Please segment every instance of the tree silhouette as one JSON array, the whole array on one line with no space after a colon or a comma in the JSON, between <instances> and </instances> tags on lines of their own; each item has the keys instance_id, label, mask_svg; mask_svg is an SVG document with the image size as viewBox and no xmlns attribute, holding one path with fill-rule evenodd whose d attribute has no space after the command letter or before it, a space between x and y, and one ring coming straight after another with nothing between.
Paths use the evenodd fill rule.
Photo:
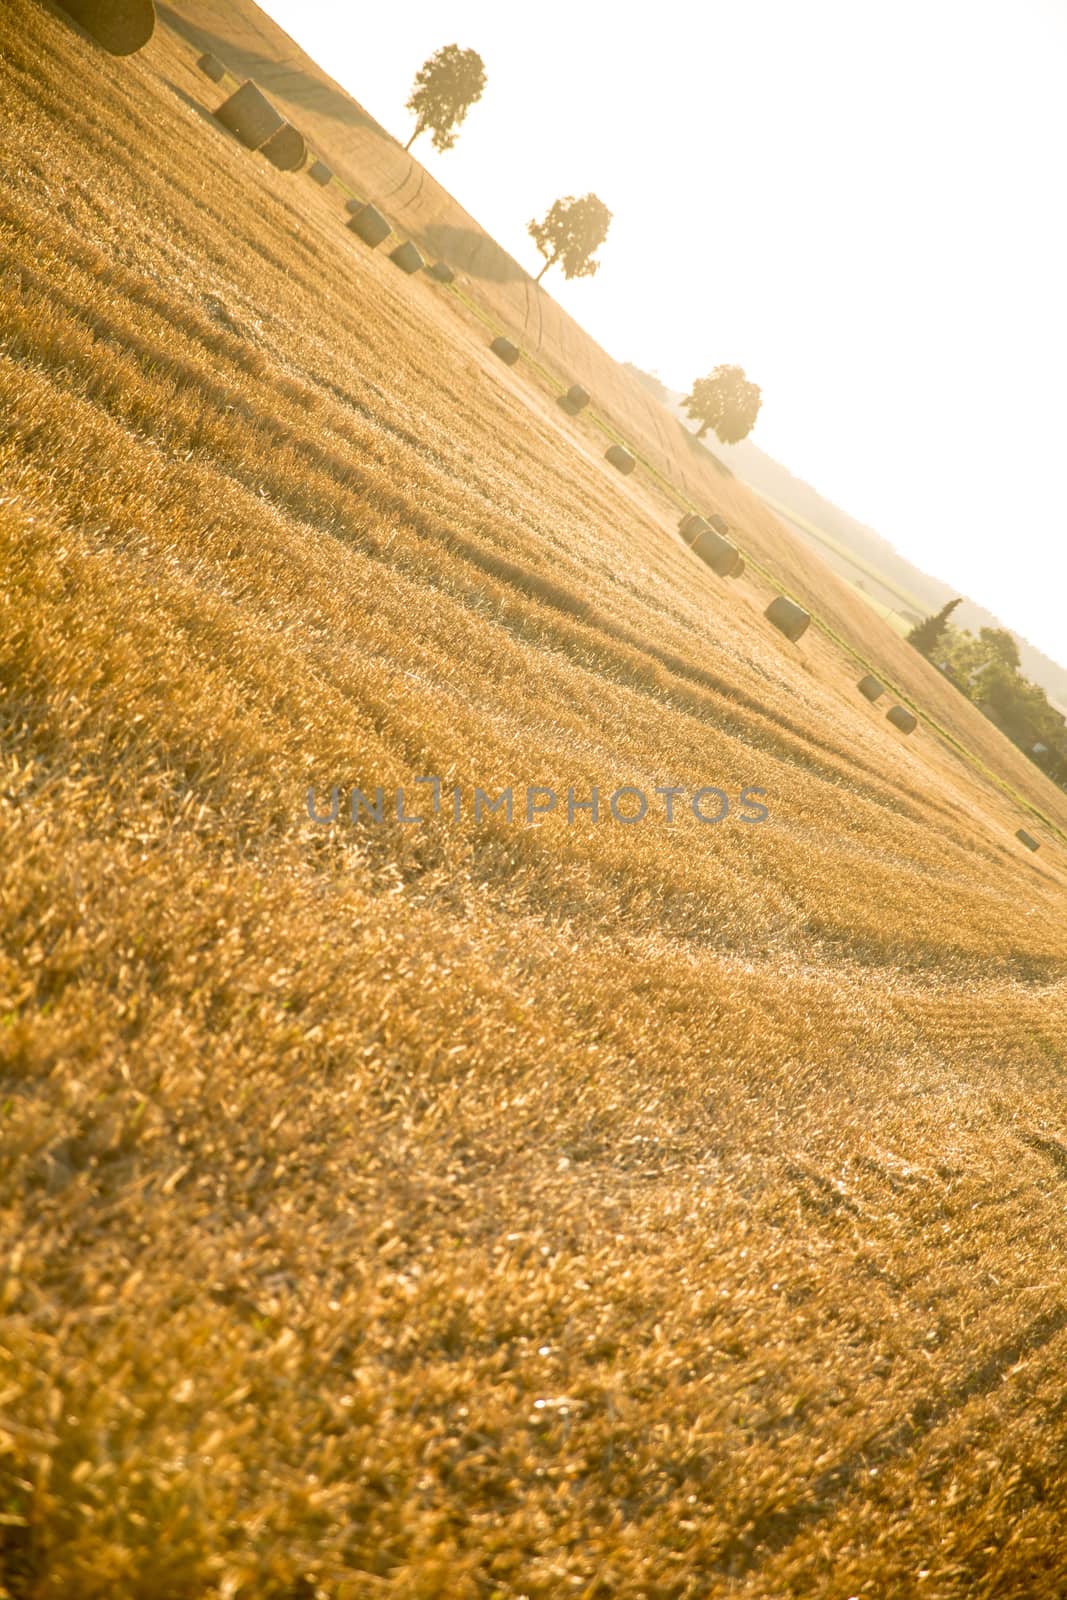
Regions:
<instances>
[{"instance_id":1,"label":"tree silhouette","mask_svg":"<svg viewBox=\"0 0 1067 1600\"><path fill-rule=\"evenodd\" d=\"M416 76L407 107L416 116L416 127L404 149L409 149L419 135L430 130L434 147L440 151L451 149L456 141L458 130L471 106L481 98L487 80L483 61L476 51L451 44L441 48L423 64Z\"/></svg>"},{"instance_id":2,"label":"tree silhouette","mask_svg":"<svg viewBox=\"0 0 1067 1600\"><path fill-rule=\"evenodd\" d=\"M957 598L950 601L938 612L913 627L907 636L908 642L925 655L929 656L934 650L944 634L953 611L962 603L962 598Z\"/></svg>"},{"instance_id":3,"label":"tree silhouette","mask_svg":"<svg viewBox=\"0 0 1067 1600\"><path fill-rule=\"evenodd\" d=\"M538 284L551 266L560 261L566 279L593 276L600 264L591 258L607 236L613 214L595 194L590 193L580 198L569 196L555 201L542 221L531 220L527 228L540 253L547 259L536 280Z\"/></svg>"},{"instance_id":4,"label":"tree silhouette","mask_svg":"<svg viewBox=\"0 0 1067 1600\"><path fill-rule=\"evenodd\" d=\"M720 365L705 377L696 380L689 395L684 399L683 404L690 417L700 422L697 437L702 438L712 428L723 444L737 443L751 433L761 405L761 388L746 378L743 368L735 365Z\"/></svg>"}]
</instances>

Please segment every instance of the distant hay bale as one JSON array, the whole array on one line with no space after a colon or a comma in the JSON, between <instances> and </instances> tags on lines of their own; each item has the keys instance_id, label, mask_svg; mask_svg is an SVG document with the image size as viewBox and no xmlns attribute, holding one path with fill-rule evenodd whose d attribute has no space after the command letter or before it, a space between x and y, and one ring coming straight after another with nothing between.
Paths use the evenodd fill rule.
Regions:
<instances>
[{"instance_id":1,"label":"distant hay bale","mask_svg":"<svg viewBox=\"0 0 1067 1600\"><path fill-rule=\"evenodd\" d=\"M232 133L250 150L258 150L285 125L285 120L253 81L247 80L215 111L215 118Z\"/></svg>"},{"instance_id":2,"label":"distant hay bale","mask_svg":"<svg viewBox=\"0 0 1067 1600\"><path fill-rule=\"evenodd\" d=\"M322 186L328 186L333 178L333 172L322 160L316 159L310 165L308 172L313 181Z\"/></svg>"},{"instance_id":3,"label":"distant hay bale","mask_svg":"<svg viewBox=\"0 0 1067 1600\"><path fill-rule=\"evenodd\" d=\"M740 557L736 547L729 541L725 539L706 523L703 530L697 532L691 541L691 548L718 576L727 577L735 575Z\"/></svg>"},{"instance_id":4,"label":"distant hay bale","mask_svg":"<svg viewBox=\"0 0 1067 1600\"><path fill-rule=\"evenodd\" d=\"M454 282L455 274L452 268L445 261L438 261L428 268L429 275L437 281L443 284L450 284Z\"/></svg>"},{"instance_id":5,"label":"distant hay bale","mask_svg":"<svg viewBox=\"0 0 1067 1600\"><path fill-rule=\"evenodd\" d=\"M876 701L885 691L885 686L873 675L868 674L861 679L857 686L861 694L870 701Z\"/></svg>"},{"instance_id":6,"label":"distant hay bale","mask_svg":"<svg viewBox=\"0 0 1067 1600\"><path fill-rule=\"evenodd\" d=\"M569 415L576 415L589 404L591 396L580 384L573 384L566 393L558 398L558 403Z\"/></svg>"},{"instance_id":7,"label":"distant hay bale","mask_svg":"<svg viewBox=\"0 0 1067 1600\"><path fill-rule=\"evenodd\" d=\"M810 625L810 614L798 605L783 596L778 596L766 609L764 614L769 621L792 642L797 642Z\"/></svg>"},{"instance_id":8,"label":"distant hay bale","mask_svg":"<svg viewBox=\"0 0 1067 1600\"><path fill-rule=\"evenodd\" d=\"M197 60L198 69L213 82L218 83L225 77L227 69L222 61L212 53L206 53Z\"/></svg>"},{"instance_id":9,"label":"distant hay bale","mask_svg":"<svg viewBox=\"0 0 1067 1600\"><path fill-rule=\"evenodd\" d=\"M354 215L363 209L365 202L355 197L347 199L345 203L345 208L348 213Z\"/></svg>"},{"instance_id":10,"label":"distant hay bale","mask_svg":"<svg viewBox=\"0 0 1067 1600\"><path fill-rule=\"evenodd\" d=\"M308 155L306 142L302 134L287 121L262 146L260 151L279 171L294 172L300 170L306 163Z\"/></svg>"},{"instance_id":11,"label":"distant hay bale","mask_svg":"<svg viewBox=\"0 0 1067 1600\"><path fill-rule=\"evenodd\" d=\"M726 575L732 578L737 578L741 576L745 569L745 562L739 551L737 554L733 569Z\"/></svg>"},{"instance_id":12,"label":"distant hay bale","mask_svg":"<svg viewBox=\"0 0 1067 1600\"><path fill-rule=\"evenodd\" d=\"M723 517L719 514L715 513L710 516L709 521L716 532L723 536L727 536L730 530L729 525Z\"/></svg>"},{"instance_id":13,"label":"distant hay bale","mask_svg":"<svg viewBox=\"0 0 1067 1600\"><path fill-rule=\"evenodd\" d=\"M491 342L490 348L507 366L512 366L518 361L520 352L517 346L510 340L503 336L499 336Z\"/></svg>"},{"instance_id":14,"label":"distant hay bale","mask_svg":"<svg viewBox=\"0 0 1067 1600\"><path fill-rule=\"evenodd\" d=\"M390 254L390 258L401 270L410 275L421 271L425 265L424 260L414 243L407 241L397 246Z\"/></svg>"},{"instance_id":15,"label":"distant hay bale","mask_svg":"<svg viewBox=\"0 0 1067 1600\"><path fill-rule=\"evenodd\" d=\"M701 535L712 532L711 526L703 517L695 513L688 513L682 520L680 524L680 532L687 543L692 547Z\"/></svg>"},{"instance_id":16,"label":"distant hay bale","mask_svg":"<svg viewBox=\"0 0 1067 1600\"><path fill-rule=\"evenodd\" d=\"M612 444L605 453L605 459L613 465L622 475L628 475L633 472L636 466L636 458L624 446L617 444Z\"/></svg>"},{"instance_id":17,"label":"distant hay bale","mask_svg":"<svg viewBox=\"0 0 1067 1600\"><path fill-rule=\"evenodd\" d=\"M371 248L375 248L385 240L391 232L390 224L372 204L366 203L358 209L347 224L348 229L353 232Z\"/></svg>"},{"instance_id":18,"label":"distant hay bale","mask_svg":"<svg viewBox=\"0 0 1067 1600\"><path fill-rule=\"evenodd\" d=\"M1016 833L1015 837L1023 843L1028 850L1035 852L1040 849L1040 842L1036 839L1024 829L1018 829Z\"/></svg>"},{"instance_id":19,"label":"distant hay bale","mask_svg":"<svg viewBox=\"0 0 1067 1600\"><path fill-rule=\"evenodd\" d=\"M900 731L906 734L910 734L914 731L918 724L916 716L905 708L895 704L887 713L887 720Z\"/></svg>"},{"instance_id":20,"label":"distant hay bale","mask_svg":"<svg viewBox=\"0 0 1067 1600\"><path fill-rule=\"evenodd\" d=\"M155 27L156 17L153 0L61 0L64 9L109 53L116 56L130 55L143 47L152 36Z\"/></svg>"}]
</instances>

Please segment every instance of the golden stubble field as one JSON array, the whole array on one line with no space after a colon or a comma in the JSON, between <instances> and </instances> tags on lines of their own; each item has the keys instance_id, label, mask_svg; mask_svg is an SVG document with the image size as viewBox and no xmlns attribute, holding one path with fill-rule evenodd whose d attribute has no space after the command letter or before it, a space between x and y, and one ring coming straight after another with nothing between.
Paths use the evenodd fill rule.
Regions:
<instances>
[{"instance_id":1,"label":"golden stubble field","mask_svg":"<svg viewBox=\"0 0 1067 1600\"><path fill-rule=\"evenodd\" d=\"M853 668L814 632L791 648L761 621L766 586L721 584L673 540L667 502L602 467L595 438L486 353L483 331L430 283L408 280L345 234L329 197L245 154L197 113L188 42L163 33L135 60L110 61L46 8L15 0L0 22L0 686L0 1589L14 1600L619 1597L1055 1597L1067 1592L1067 1313L1063 1205L1067 1175L1067 857L1051 830L1035 859L1013 841L1017 809L924 730L905 744L851 690ZM314 825L304 809L307 785L396 789L430 773L460 787L762 786L767 825L543 820ZM1067 804L985 727L982 757L1063 829ZM881 628L869 648L890 670L901 647ZM948 694L916 659L913 684Z\"/></svg>"}]
</instances>

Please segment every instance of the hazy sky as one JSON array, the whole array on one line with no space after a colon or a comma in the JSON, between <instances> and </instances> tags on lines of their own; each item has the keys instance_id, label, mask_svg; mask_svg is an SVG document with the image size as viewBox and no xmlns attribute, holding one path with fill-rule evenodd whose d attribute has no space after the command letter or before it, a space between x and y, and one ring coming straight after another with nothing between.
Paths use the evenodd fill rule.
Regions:
<instances>
[{"instance_id":1,"label":"hazy sky","mask_svg":"<svg viewBox=\"0 0 1067 1600\"><path fill-rule=\"evenodd\" d=\"M388 129L406 141L412 122L404 107L418 64L445 42L477 48L486 63L488 86L451 152L439 156L424 136L415 154L520 262L536 272L542 263L524 227L558 196L596 190L615 215L597 276L567 284L555 269L544 284L616 358L633 360L679 389L721 361L739 362L764 391L754 441L928 570L985 604L1055 658L1067 664L1067 513L1060 467L1067 450L1067 0L806 0L668 0L629 9L579 0L547 0L526 9L490 0L412 0L370 7L319 0L261 0L267 10Z\"/></svg>"}]
</instances>

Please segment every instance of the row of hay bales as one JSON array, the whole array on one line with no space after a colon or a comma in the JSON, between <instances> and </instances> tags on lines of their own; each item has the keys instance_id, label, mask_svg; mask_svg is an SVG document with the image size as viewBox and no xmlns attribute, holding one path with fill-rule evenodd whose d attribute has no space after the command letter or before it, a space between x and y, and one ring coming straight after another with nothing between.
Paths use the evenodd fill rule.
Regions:
<instances>
[{"instance_id":1,"label":"row of hay bales","mask_svg":"<svg viewBox=\"0 0 1067 1600\"><path fill-rule=\"evenodd\" d=\"M282 115L253 80L245 80L217 109L214 117L248 149L266 156L279 171L294 172L306 168L311 179L323 188L334 182L334 171L320 158L312 155L301 132ZM348 229L372 250L386 241L394 233L391 224L373 203L353 197L346 202ZM401 240L390 253L390 258L399 269L410 275L422 271L427 265L414 242ZM209 52L199 58L197 66L212 82L222 83L229 71L218 57ZM438 263L429 270L438 282L451 283L455 276L446 263Z\"/></svg>"},{"instance_id":2,"label":"row of hay bales","mask_svg":"<svg viewBox=\"0 0 1067 1600\"><path fill-rule=\"evenodd\" d=\"M253 81L245 81L216 112L216 117L250 149L259 150L281 170L296 171L308 164L308 150L302 135L285 120ZM718 577L737 578L745 571L744 557L729 537L730 527L717 512L706 518L692 510L682 516L678 529L684 542ZM373 203L352 197L346 202L348 229L373 250L390 238L394 229ZM792 643L799 641L811 623L811 614L786 596L778 594L765 609L765 618ZM390 260L409 276L426 269L435 280L446 285L454 281L454 272L445 261L428 267L415 243L403 240L390 251ZM605 453L605 460L626 477L636 469L637 457L619 441L611 443ZM590 394L578 383L557 398L559 406L571 416L579 414L590 402ZM908 736L919 726L917 716L905 707L894 703L885 714L889 724ZM490 349L506 365L515 366L522 355L519 346L501 334L492 339ZM870 673L857 683L861 696L873 703L885 693L885 686ZM226 78L226 66L211 54L200 57L199 68L216 83ZM319 159L312 160L308 174L323 187L334 181L331 169ZM1037 851L1040 843L1021 828L1015 836L1030 850Z\"/></svg>"},{"instance_id":3,"label":"row of hay bales","mask_svg":"<svg viewBox=\"0 0 1067 1600\"><path fill-rule=\"evenodd\" d=\"M765 616L781 632L794 643L806 632L811 620L810 614L797 604L786 597L778 596L766 609ZM904 706L894 704L886 713L887 719L893 726L906 735L910 735L918 725L918 718ZM860 679L857 686L864 698L873 703L885 693L885 686L874 676L869 674Z\"/></svg>"}]
</instances>

